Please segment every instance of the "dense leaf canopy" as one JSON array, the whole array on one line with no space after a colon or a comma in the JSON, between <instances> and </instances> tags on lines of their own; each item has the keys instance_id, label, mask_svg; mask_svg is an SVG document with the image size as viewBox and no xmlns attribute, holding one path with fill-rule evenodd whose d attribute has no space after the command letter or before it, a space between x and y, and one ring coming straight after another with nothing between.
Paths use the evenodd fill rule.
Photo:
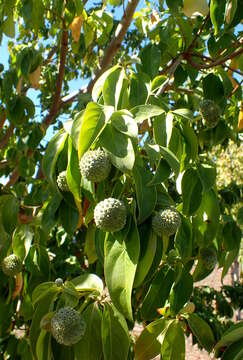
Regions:
<instances>
[{"instance_id":1,"label":"dense leaf canopy","mask_svg":"<svg viewBox=\"0 0 243 360\"><path fill-rule=\"evenodd\" d=\"M233 325L216 345L219 337L206 317L193 311L196 307L190 302L195 283L207 277L217 266L222 268L222 281L240 252L243 219L242 144L243 115L242 102L243 46L242 39L242 0L156 0L152 1L132 0L83 1L79 0L0 0L0 50L7 42L8 50L4 52L5 61L0 66L0 233L0 354L4 359L25 360L68 359L103 360L149 360L159 354L163 360L183 360L185 356L185 336L191 333L200 346L219 357L241 359L243 330L242 323ZM133 329L137 322L146 325L140 336L135 340ZM67 318L60 318L66 309L75 316L77 327ZM58 317L58 322L53 337L53 323ZM75 327L75 334L67 332ZM54 340L62 338L62 345ZM18 265L11 263L13 257Z\"/></svg>"}]
</instances>

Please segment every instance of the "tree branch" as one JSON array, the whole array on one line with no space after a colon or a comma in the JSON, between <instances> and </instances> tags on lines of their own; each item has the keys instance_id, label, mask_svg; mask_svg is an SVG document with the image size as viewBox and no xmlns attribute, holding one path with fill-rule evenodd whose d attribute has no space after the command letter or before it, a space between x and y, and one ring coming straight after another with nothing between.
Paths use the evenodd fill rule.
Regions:
<instances>
[{"instance_id":1,"label":"tree branch","mask_svg":"<svg viewBox=\"0 0 243 360\"><path fill-rule=\"evenodd\" d=\"M60 59L59 71L57 80L56 89L56 90L50 110L47 116L44 118L43 123L44 129L46 130L56 116L59 110L61 90L62 90L63 78L64 78L65 66L66 58L68 47L68 31L66 28L65 22L63 19L63 29L61 42Z\"/></svg>"},{"instance_id":2,"label":"tree branch","mask_svg":"<svg viewBox=\"0 0 243 360\"><path fill-rule=\"evenodd\" d=\"M0 149L4 149L4 148L8 142L10 137L11 137L13 133L14 127L15 126L11 125L10 126L7 130L4 136L0 142Z\"/></svg>"},{"instance_id":3,"label":"tree branch","mask_svg":"<svg viewBox=\"0 0 243 360\"><path fill-rule=\"evenodd\" d=\"M4 109L0 120L0 131L1 131L3 127L6 120L6 112Z\"/></svg>"},{"instance_id":4,"label":"tree branch","mask_svg":"<svg viewBox=\"0 0 243 360\"><path fill-rule=\"evenodd\" d=\"M197 69L208 69L215 66L223 64L228 60L240 55L241 54L243 53L243 48L240 49L220 59L214 60L212 58L212 62L209 64L197 64L190 58L194 56L198 56L192 53L186 53L184 57L186 59L187 59L190 64Z\"/></svg>"}]
</instances>

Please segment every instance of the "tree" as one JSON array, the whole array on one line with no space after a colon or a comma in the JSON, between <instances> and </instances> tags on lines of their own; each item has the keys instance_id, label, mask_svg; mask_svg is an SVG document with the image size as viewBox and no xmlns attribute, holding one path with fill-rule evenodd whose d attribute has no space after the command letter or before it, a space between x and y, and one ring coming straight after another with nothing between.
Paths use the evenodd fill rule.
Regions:
<instances>
[{"instance_id":1,"label":"tree","mask_svg":"<svg viewBox=\"0 0 243 360\"><path fill-rule=\"evenodd\" d=\"M0 326L0 352L4 359L83 359L148 360L160 354L163 359L185 359L185 333L192 332L201 347L210 352L215 348L216 356L241 356L242 323L237 324L217 344L210 323L194 312L194 306L190 301L195 282L204 278L218 265L223 268L222 281L239 252L241 239L242 207L232 214L230 201L241 202L242 182L235 182L233 189L216 182L216 166L214 146L226 146L230 140L239 146L242 130L241 83L243 52L240 25L242 0L207 1L174 0L147 2L112 0L90 4L77 0L0 0L0 40L8 36L9 66L0 64L0 175L6 180L0 189L1 267ZM70 93L72 79L84 79L88 85ZM132 332L135 322L142 323L146 326L138 338L134 339Z\"/></svg>"}]
</instances>

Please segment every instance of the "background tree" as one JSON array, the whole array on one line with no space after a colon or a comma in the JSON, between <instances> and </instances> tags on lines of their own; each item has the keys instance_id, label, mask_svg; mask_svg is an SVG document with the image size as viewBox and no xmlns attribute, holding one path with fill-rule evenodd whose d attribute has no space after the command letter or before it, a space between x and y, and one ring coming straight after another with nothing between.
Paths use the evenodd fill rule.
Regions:
<instances>
[{"instance_id":1,"label":"background tree","mask_svg":"<svg viewBox=\"0 0 243 360\"><path fill-rule=\"evenodd\" d=\"M160 354L162 359L185 359L185 334L191 331L199 345L210 352L215 348L216 356L235 358L242 356L242 323L237 324L218 343L210 325L190 301L195 282L204 278L218 265L223 268L222 281L239 252L241 239L242 207L233 212L230 205L240 202L242 191L242 178L232 179L233 189L216 181L216 167L221 149L229 144L237 149L241 139L242 123L242 34L239 25L242 20L242 0L209 1L172 0L151 2L111 0L97 3L75 0L0 0L0 39L8 36L9 65L0 64L0 174L4 180L0 195L1 294L0 299L0 352L4 359L117 359L150 359ZM143 322L146 327L137 340L131 333L135 322ZM80 90L71 93L74 79L80 80Z\"/></svg>"}]
</instances>

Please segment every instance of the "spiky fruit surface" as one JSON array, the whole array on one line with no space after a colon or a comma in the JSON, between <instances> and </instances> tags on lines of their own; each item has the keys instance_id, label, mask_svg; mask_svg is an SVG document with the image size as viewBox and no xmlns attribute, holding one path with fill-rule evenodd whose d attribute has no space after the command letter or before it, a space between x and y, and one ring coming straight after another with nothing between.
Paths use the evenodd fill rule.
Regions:
<instances>
[{"instance_id":1,"label":"spiky fruit surface","mask_svg":"<svg viewBox=\"0 0 243 360\"><path fill-rule=\"evenodd\" d=\"M62 278L58 278L55 280L55 284L59 287L62 287L63 285L63 279Z\"/></svg>"},{"instance_id":2,"label":"spiky fruit surface","mask_svg":"<svg viewBox=\"0 0 243 360\"><path fill-rule=\"evenodd\" d=\"M91 151L87 151L83 156L80 161L80 165L81 175L90 181L94 182L98 182L102 181L106 178L108 177L111 167L111 163L108 154L103 150L99 148L99 149Z\"/></svg>"},{"instance_id":3,"label":"spiky fruit surface","mask_svg":"<svg viewBox=\"0 0 243 360\"><path fill-rule=\"evenodd\" d=\"M22 263L21 261L16 255L12 254L3 259L2 264L2 271L8 276L14 276L21 272L22 268Z\"/></svg>"},{"instance_id":4,"label":"spiky fruit surface","mask_svg":"<svg viewBox=\"0 0 243 360\"><path fill-rule=\"evenodd\" d=\"M220 119L220 109L218 105L213 101L208 99L204 99L200 105L200 111L203 118L205 122L205 125L209 128L214 128L218 123Z\"/></svg>"},{"instance_id":5,"label":"spiky fruit surface","mask_svg":"<svg viewBox=\"0 0 243 360\"><path fill-rule=\"evenodd\" d=\"M81 315L75 310L70 307L63 307L56 312L51 321L51 333L58 343L68 346L72 346L72 345L77 343L83 337L86 328L86 324Z\"/></svg>"},{"instance_id":6,"label":"spiky fruit surface","mask_svg":"<svg viewBox=\"0 0 243 360\"><path fill-rule=\"evenodd\" d=\"M94 219L97 227L107 232L114 232L119 231L125 226L127 213L125 204L121 201L117 199L113 198L108 198L103 201L99 202L96 206L94 210Z\"/></svg>"},{"instance_id":7,"label":"spiky fruit surface","mask_svg":"<svg viewBox=\"0 0 243 360\"><path fill-rule=\"evenodd\" d=\"M164 235L169 236L174 234L177 230L180 225L181 221L180 215L177 211L177 210L171 207L163 210L162 210L153 217L152 223L152 227L155 233L160 236Z\"/></svg>"},{"instance_id":8,"label":"spiky fruit surface","mask_svg":"<svg viewBox=\"0 0 243 360\"><path fill-rule=\"evenodd\" d=\"M214 249L210 248L202 248L204 249L200 249L199 258L201 261L204 267L208 270L212 270L215 266L217 262L217 257L216 252Z\"/></svg>"},{"instance_id":9,"label":"spiky fruit surface","mask_svg":"<svg viewBox=\"0 0 243 360\"><path fill-rule=\"evenodd\" d=\"M69 190L68 183L67 185L67 180L66 175L67 177L67 173L66 171L62 171L61 174L60 172L57 178L57 184L59 189L64 192L68 192Z\"/></svg>"}]
</instances>

